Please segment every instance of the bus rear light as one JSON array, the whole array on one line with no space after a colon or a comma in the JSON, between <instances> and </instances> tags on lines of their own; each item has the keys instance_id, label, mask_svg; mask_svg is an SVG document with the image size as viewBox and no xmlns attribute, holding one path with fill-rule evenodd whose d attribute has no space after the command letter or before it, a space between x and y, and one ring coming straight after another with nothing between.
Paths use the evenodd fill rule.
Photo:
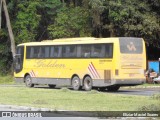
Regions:
<instances>
[{"instance_id":1,"label":"bus rear light","mask_svg":"<svg viewBox=\"0 0 160 120\"><path fill-rule=\"evenodd\" d=\"M115 75L117 75L118 77L119 73L119 70L116 69L115 71Z\"/></svg>"}]
</instances>

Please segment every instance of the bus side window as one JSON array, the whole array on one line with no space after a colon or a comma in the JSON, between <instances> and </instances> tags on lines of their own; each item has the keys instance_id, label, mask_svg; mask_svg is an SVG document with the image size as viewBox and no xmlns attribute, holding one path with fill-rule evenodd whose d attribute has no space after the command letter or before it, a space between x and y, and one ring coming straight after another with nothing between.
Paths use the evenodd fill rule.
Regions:
<instances>
[{"instance_id":1,"label":"bus side window","mask_svg":"<svg viewBox=\"0 0 160 120\"><path fill-rule=\"evenodd\" d=\"M49 55L50 47L46 46L45 49L45 53L44 54L45 58L49 58Z\"/></svg>"},{"instance_id":2,"label":"bus side window","mask_svg":"<svg viewBox=\"0 0 160 120\"><path fill-rule=\"evenodd\" d=\"M77 47L77 57L80 58L81 56L81 46L79 44Z\"/></svg>"},{"instance_id":3,"label":"bus side window","mask_svg":"<svg viewBox=\"0 0 160 120\"><path fill-rule=\"evenodd\" d=\"M105 53L105 46L101 44L97 45L93 45L91 51L91 57L96 58L100 58L104 57Z\"/></svg>"},{"instance_id":4,"label":"bus side window","mask_svg":"<svg viewBox=\"0 0 160 120\"><path fill-rule=\"evenodd\" d=\"M38 58L44 58L45 56L45 47L39 47Z\"/></svg>"},{"instance_id":5,"label":"bus side window","mask_svg":"<svg viewBox=\"0 0 160 120\"><path fill-rule=\"evenodd\" d=\"M62 55L65 59L66 58L70 56L69 54L70 50L70 46L63 46L62 51Z\"/></svg>"},{"instance_id":6,"label":"bus side window","mask_svg":"<svg viewBox=\"0 0 160 120\"><path fill-rule=\"evenodd\" d=\"M112 58L113 56L113 44L106 44L106 58Z\"/></svg>"},{"instance_id":7,"label":"bus side window","mask_svg":"<svg viewBox=\"0 0 160 120\"><path fill-rule=\"evenodd\" d=\"M27 46L26 49L27 50L26 53L26 58L28 59L33 58L33 54L34 50L33 47Z\"/></svg>"},{"instance_id":8,"label":"bus side window","mask_svg":"<svg viewBox=\"0 0 160 120\"><path fill-rule=\"evenodd\" d=\"M91 54L91 46L89 45L83 45L81 51L81 57L88 58L90 58Z\"/></svg>"},{"instance_id":9,"label":"bus side window","mask_svg":"<svg viewBox=\"0 0 160 120\"><path fill-rule=\"evenodd\" d=\"M74 58L72 57L76 57L76 46L75 45L73 46L74 45L70 46L69 57Z\"/></svg>"},{"instance_id":10,"label":"bus side window","mask_svg":"<svg viewBox=\"0 0 160 120\"><path fill-rule=\"evenodd\" d=\"M58 58L62 57L62 46L55 46L54 53L54 57Z\"/></svg>"},{"instance_id":11,"label":"bus side window","mask_svg":"<svg viewBox=\"0 0 160 120\"><path fill-rule=\"evenodd\" d=\"M34 49L35 48L31 47L30 48L29 58L34 58Z\"/></svg>"},{"instance_id":12,"label":"bus side window","mask_svg":"<svg viewBox=\"0 0 160 120\"><path fill-rule=\"evenodd\" d=\"M100 58L104 58L105 56L105 45L102 45L100 54Z\"/></svg>"},{"instance_id":13,"label":"bus side window","mask_svg":"<svg viewBox=\"0 0 160 120\"><path fill-rule=\"evenodd\" d=\"M95 49L95 47L97 46L93 45L91 47L91 57L94 57L92 58L97 57L98 57L98 54Z\"/></svg>"},{"instance_id":14,"label":"bus side window","mask_svg":"<svg viewBox=\"0 0 160 120\"><path fill-rule=\"evenodd\" d=\"M53 58L57 58L62 57L62 46L51 46L50 53L50 57Z\"/></svg>"},{"instance_id":15,"label":"bus side window","mask_svg":"<svg viewBox=\"0 0 160 120\"><path fill-rule=\"evenodd\" d=\"M54 53L54 57L56 57L57 59L58 55L58 48L59 47L55 46Z\"/></svg>"},{"instance_id":16,"label":"bus side window","mask_svg":"<svg viewBox=\"0 0 160 120\"><path fill-rule=\"evenodd\" d=\"M63 46L62 55L63 57L67 58L71 58L76 57L76 46L72 46L74 45L70 46Z\"/></svg>"},{"instance_id":17,"label":"bus side window","mask_svg":"<svg viewBox=\"0 0 160 120\"><path fill-rule=\"evenodd\" d=\"M40 47L34 47L33 50L34 48L33 54L33 58L38 58L39 48Z\"/></svg>"},{"instance_id":18,"label":"bus side window","mask_svg":"<svg viewBox=\"0 0 160 120\"><path fill-rule=\"evenodd\" d=\"M53 58L54 56L54 48L55 50L54 46L51 46L50 53L50 57Z\"/></svg>"}]
</instances>

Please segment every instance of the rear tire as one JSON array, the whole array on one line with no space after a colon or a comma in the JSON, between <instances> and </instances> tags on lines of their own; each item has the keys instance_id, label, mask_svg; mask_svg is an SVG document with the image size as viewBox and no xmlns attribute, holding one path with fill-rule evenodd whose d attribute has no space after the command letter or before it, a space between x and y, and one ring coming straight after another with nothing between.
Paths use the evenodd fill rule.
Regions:
<instances>
[{"instance_id":1,"label":"rear tire","mask_svg":"<svg viewBox=\"0 0 160 120\"><path fill-rule=\"evenodd\" d=\"M84 88L86 91L90 91L92 88L93 82L92 84L92 80L88 75L87 78L86 76L83 83L84 87Z\"/></svg>"},{"instance_id":2,"label":"rear tire","mask_svg":"<svg viewBox=\"0 0 160 120\"><path fill-rule=\"evenodd\" d=\"M25 81L26 87L30 87L28 88L34 87L34 84L32 84L32 77L31 79L30 75L28 75L25 77Z\"/></svg>"},{"instance_id":3,"label":"rear tire","mask_svg":"<svg viewBox=\"0 0 160 120\"><path fill-rule=\"evenodd\" d=\"M107 87L108 91L118 91L120 87L121 86L116 86L118 85L114 86L111 86Z\"/></svg>"},{"instance_id":4,"label":"rear tire","mask_svg":"<svg viewBox=\"0 0 160 120\"><path fill-rule=\"evenodd\" d=\"M75 90L79 90L81 86L79 77L75 76L74 78L73 76L72 83L72 88Z\"/></svg>"}]
</instances>

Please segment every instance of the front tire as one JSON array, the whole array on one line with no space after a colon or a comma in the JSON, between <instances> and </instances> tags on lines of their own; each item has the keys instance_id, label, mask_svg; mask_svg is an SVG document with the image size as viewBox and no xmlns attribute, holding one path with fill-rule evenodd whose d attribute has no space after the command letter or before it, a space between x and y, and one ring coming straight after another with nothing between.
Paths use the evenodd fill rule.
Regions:
<instances>
[{"instance_id":1,"label":"front tire","mask_svg":"<svg viewBox=\"0 0 160 120\"><path fill-rule=\"evenodd\" d=\"M72 82L72 86L74 90L79 90L81 86L79 77L75 76L74 78L73 76Z\"/></svg>"},{"instance_id":2,"label":"front tire","mask_svg":"<svg viewBox=\"0 0 160 120\"><path fill-rule=\"evenodd\" d=\"M84 87L84 88L86 91L90 91L92 88L93 82L92 84L92 80L88 75L87 78L86 76L83 83Z\"/></svg>"},{"instance_id":3,"label":"front tire","mask_svg":"<svg viewBox=\"0 0 160 120\"><path fill-rule=\"evenodd\" d=\"M25 81L26 87L31 87L29 88L34 87L34 84L32 84L32 77L31 79L30 75L28 75L25 77Z\"/></svg>"}]
</instances>

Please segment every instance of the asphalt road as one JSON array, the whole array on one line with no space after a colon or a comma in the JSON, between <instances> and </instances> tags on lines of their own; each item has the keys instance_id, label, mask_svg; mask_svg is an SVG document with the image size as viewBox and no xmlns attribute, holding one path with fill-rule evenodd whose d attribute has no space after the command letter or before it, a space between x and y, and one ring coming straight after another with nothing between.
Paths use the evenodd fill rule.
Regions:
<instances>
[{"instance_id":1,"label":"asphalt road","mask_svg":"<svg viewBox=\"0 0 160 120\"><path fill-rule=\"evenodd\" d=\"M160 87L152 88L125 88L121 87L123 88L119 89L119 91L115 92L109 92L105 91L105 92L110 93L119 94L134 95L149 96L153 96L151 95L158 94L159 93L160 95Z\"/></svg>"},{"instance_id":2,"label":"asphalt road","mask_svg":"<svg viewBox=\"0 0 160 120\"><path fill-rule=\"evenodd\" d=\"M129 87L125 88L127 87L121 87L118 91L114 92L110 92L106 90L102 92L107 93L122 94L131 95L135 95L148 96L152 96L152 95L160 93L160 86L158 87L151 87L147 88L149 87L143 88L131 87L131 88ZM46 86L35 86L35 88L41 88L41 89L43 88L48 89L52 89ZM87 91L81 90L82 91L86 92ZM61 89L59 88L54 88L57 89Z\"/></svg>"}]
</instances>

